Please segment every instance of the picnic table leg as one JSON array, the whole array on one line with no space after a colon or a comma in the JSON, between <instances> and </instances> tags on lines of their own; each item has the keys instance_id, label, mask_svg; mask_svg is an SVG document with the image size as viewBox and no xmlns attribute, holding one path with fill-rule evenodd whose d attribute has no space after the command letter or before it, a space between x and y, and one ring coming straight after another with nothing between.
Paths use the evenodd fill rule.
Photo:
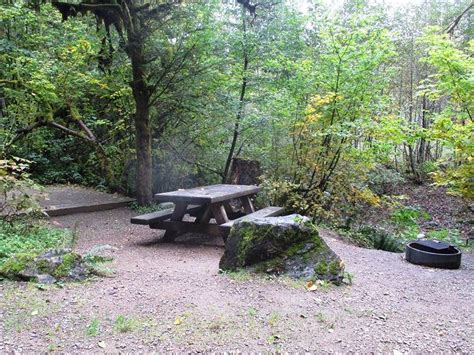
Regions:
<instances>
[{"instance_id":1,"label":"picnic table leg","mask_svg":"<svg viewBox=\"0 0 474 355\"><path fill-rule=\"evenodd\" d=\"M184 203L176 203L175 206L173 213L170 219L172 221L182 221L183 218L187 211L187 208L188 204ZM173 242L177 236L179 236L180 233L176 231L167 230L164 235L162 241L165 242Z\"/></svg>"},{"instance_id":2,"label":"picnic table leg","mask_svg":"<svg viewBox=\"0 0 474 355\"><path fill-rule=\"evenodd\" d=\"M212 217L212 213L210 205L205 205L207 206L204 206L202 211L197 217L194 223L198 224L200 223L207 224Z\"/></svg>"},{"instance_id":3,"label":"picnic table leg","mask_svg":"<svg viewBox=\"0 0 474 355\"><path fill-rule=\"evenodd\" d=\"M229 202L224 202L223 205L227 215L230 217L234 212Z\"/></svg>"},{"instance_id":4,"label":"picnic table leg","mask_svg":"<svg viewBox=\"0 0 474 355\"><path fill-rule=\"evenodd\" d=\"M211 209L215 219L216 219L217 224L223 224L229 221L226 211L222 203L216 203L211 205Z\"/></svg>"},{"instance_id":5,"label":"picnic table leg","mask_svg":"<svg viewBox=\"0 0 474 355\"><path fill-rule=\"evenodd\" d=\"M255 210L249 196L244 196L240 198L242 205L246 214L250 214L255 212Z\"/></svg>"}]
</instances>

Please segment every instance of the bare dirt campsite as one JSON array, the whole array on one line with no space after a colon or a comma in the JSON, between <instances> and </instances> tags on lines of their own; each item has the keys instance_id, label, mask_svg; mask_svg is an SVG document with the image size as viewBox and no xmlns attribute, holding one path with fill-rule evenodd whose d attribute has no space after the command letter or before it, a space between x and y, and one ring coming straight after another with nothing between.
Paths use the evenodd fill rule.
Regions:
<instances>
[{"instance_id":1,"label":"bare dirt campsite","mask_svg":"<svg viewBox=\"0 0 474 355\"><path fill-rule=\"evenodd\" d=\"M351 275L352 283L339 286L323 285L310 292L304 282L243 272L219 273L219 261L224 252L223 238L185 233L174 243L155 243L164 232L130 224L130 218L138 213L125 207L111 210L52 217L49 223L58 228L73 229L77 235L76 251L84 253L98 246L109 246L105 252L114 257L109 266L114 272L107 277L98 277L81 282L58 285L39 285L34 283L0 282L1 335L0 350L4 352L91 352L232 351L239 352L262 351L333 352L449 352L470 353L474 351L474 317L470 311L474 292L474 254L464 253L461 270L442 270L413 265L403 260L403 254L357 247L344 242L336 233L321 229L320 234L328 244L344 261L346 269Z\"/></svg>"},{"instance_id":2,"label":"bare dirt campsite","mask_svg":"<svg viewBox=\"0 0 474 355\"><path fill-rule=\"evenodd\" d=\"M222 240L192 236L175 244L147 245L157 237L157 232L129 224L132 212L126 208L109 211L52 218L52 224L63 227L72 227L78 223L78 249L85 251L96 245L108 244L114 247L114 277L41 290L30 284L1 283L2 337L2 351L39 352L50 350L69 352L237 351L386 352L453 352L472 353L474 349L474 315L470 312L474 291L474 254L465 254L462 270L438 270L415 266L402 260L402 255L376 250L370 250L348 245L329 232L321 232L326 241L343 259L353 276L352 285L307 291L302 283L242 274L219 274L218 264L223 252Z\"/></svg>"}]
</instances>

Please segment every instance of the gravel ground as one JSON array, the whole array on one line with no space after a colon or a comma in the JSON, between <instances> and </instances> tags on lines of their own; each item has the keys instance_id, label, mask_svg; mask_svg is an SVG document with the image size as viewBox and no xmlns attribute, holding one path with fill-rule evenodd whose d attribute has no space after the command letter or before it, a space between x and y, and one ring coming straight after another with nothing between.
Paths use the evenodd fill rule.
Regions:
<instances>
[{"instance_id":1,"label":"gravel ground","mask_svg":"<svg viewBox=\"0 0 474 355\"><path fill-rule=\"evenodd\" d=\"M236 351L391 352L447 352L474 353L474 315L472 309L474 298L474 254L464 254L461 270L438 270L420 267L405 262L400 254L364 249L345 244L330 232L322 231L325 240L341 256L353 278L352 286L324 287L313 292L306 291L300 283L284 279L268 279L240 274L218 274L218 263L223 251L222 241L189 235L187 240L172 244L152 244L162 233L128 223L132 213L128 208L109 211L52 218L53 224L63 227L76 227L79 235L78 250L85 251L97 245L109 244L115 247L113 267L117 274L113 277L39 290L34 284L6 282L0 283L0 353L11 351L28 352L53 351L66 352Z\"/></svg>"}]
</instances>

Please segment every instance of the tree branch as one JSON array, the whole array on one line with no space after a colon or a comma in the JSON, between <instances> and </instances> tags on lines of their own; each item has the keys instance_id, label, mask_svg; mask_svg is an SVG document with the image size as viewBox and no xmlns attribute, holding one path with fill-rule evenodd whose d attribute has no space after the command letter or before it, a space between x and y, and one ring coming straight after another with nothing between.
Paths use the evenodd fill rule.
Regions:
<instances>
[{"instance_id":1,"label":"tree branch","mask_svg":"<svg viewBox=\"0 0 474 355\"><path fill-rule=\"evenodd\" d=\"M445 32L449 34L452 34L462 18L466 13L474 7L474 2L473 2L454 20L445 30Z\"/></svg>"},{"instance_id":2,"label":"tree branch","mask_svg":"<svg viewBox=\"0 0 474 355\"><path fill-rule=\"evenodd\" d=\"M205 165L197 161L193 161L188 159L181 155L181 153L174 147L168 142L164 139L163 140L168 147L176 154L178 158L185 162L189 164L194 165L209 171L221 177L223 177L223 173L219 171Z\"/></svg>"}]
</instances>

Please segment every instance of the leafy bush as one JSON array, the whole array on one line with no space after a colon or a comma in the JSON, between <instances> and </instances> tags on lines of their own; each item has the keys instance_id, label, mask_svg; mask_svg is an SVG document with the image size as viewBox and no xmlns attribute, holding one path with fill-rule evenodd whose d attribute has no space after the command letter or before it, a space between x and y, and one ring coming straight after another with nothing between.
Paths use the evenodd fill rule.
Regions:
<instances>
[{"instance_id":1,"label":"leafy bush","mask_svg":"<svg viewBox=\"0 0 474 355\"><path fill-rule=\"evenodd\" d=\"M31 180L27 170L29 166L29 161L15 157L12 158L4 160L0 160L0 213L5 220L11 220L20 213L26 214L30 214L41 211L37 202L31 194L32 190L41 188Z\"/></svg>"},{"instance_id":2,"label":"leafy bush","mask_svg":"<svg viewBox=\"0 0 474 355\"><path fill-rule=\"evenodd\" d=\"M368 185L371 191L375 192L379 195L392 193L396 187L398 185L404 182L405 180L399 172L394 169L389 168L383 165L377 164L368 174Z\"/></svg>"},{"instance_id":3,"label":"leafy bush","mask_svg":"<svg viewBox=\"0 0 474 355\"><path fill-rule=\"evenodd\" d=\"M403 207L396 210L392 212L391 218L394 223L401 228L405 228L418 227L418 222L417 224L418 219L429 219L430 215L425 211L414 207L409 206L407 207Z\"/></svg>"},{"instance_id":4,"label":"leafy bush","mask_svg":"<svg viewBox=\"0 0 474 355\"><path fill-rule=\"evenodd\" d=\"M133 202L129 204L130 208L139 214L143 214L150 213L171 208L169 207L173 205L168 206L165 204L155 202L148 206L140 206L137 202Z\"/></svg>"},{"instance_id":5,"label":"leafy bush","mask_svg":"<svg viewBox=\"0 0 474 355\"><path fill-rule=\"evenodd\" d=\"M399 252L403 251L404 245L403 240L399 239L396 235L389 232L381 228L377 228L372 226L364 226L356 230L339 230L338 233L354 244L363 247L373 249L377 249L392 252Z\"/></svg>"}]
</instances>

